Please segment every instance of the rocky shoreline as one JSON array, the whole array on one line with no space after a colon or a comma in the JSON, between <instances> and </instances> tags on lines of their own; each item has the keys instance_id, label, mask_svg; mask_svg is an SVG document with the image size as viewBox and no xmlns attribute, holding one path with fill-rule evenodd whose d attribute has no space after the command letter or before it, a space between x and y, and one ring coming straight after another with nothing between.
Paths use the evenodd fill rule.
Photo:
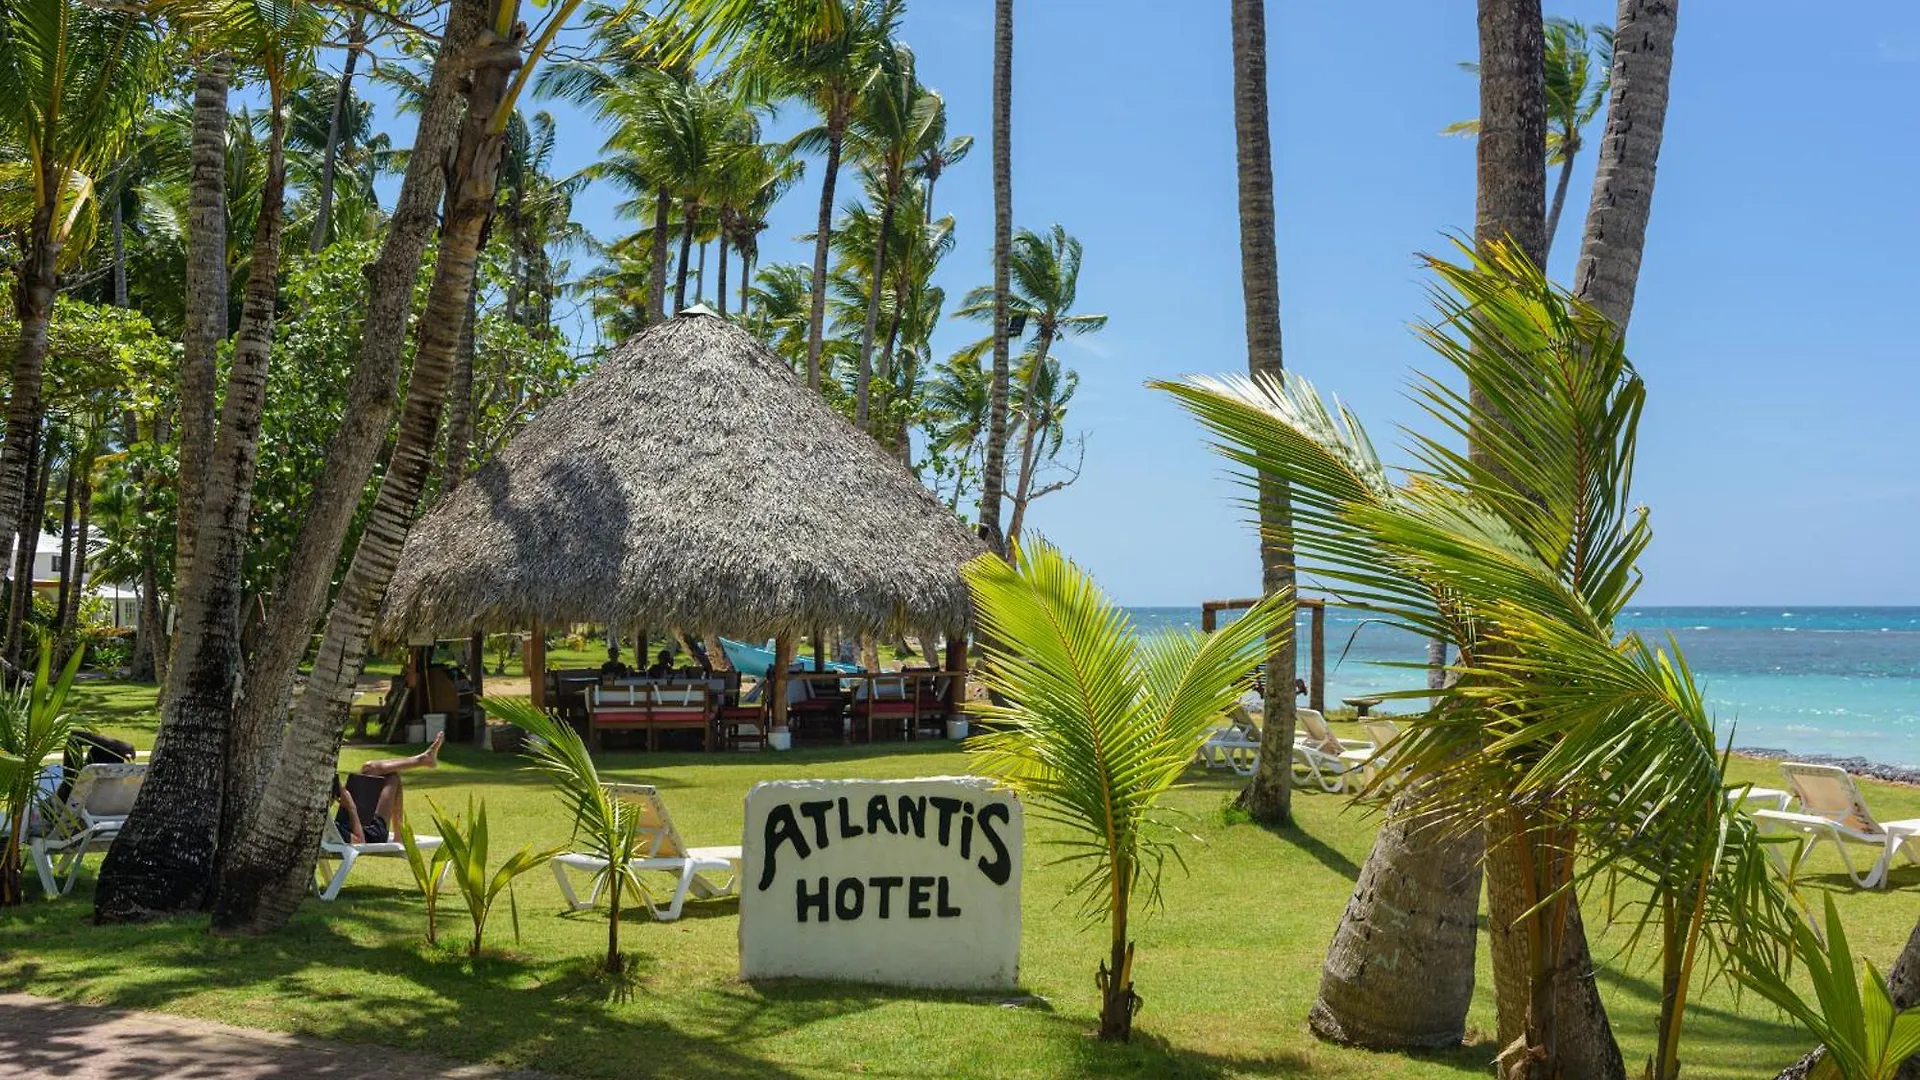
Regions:
<instances>
[{"instance_id":1,"label":"rocky shoreline","mask_svg":"<svg viewBox=\"0 0 1920 1080\"><path fill-rule=\"evenodd\" d=\"M1786 760L1839 766L1852 774L1882 781L1920 786L1920 768L1874 762L1859 756L1848 757L1790 752L1773 748L1742 748L1734 751L1738 756L1766 760Z\"/></svg>"}]
</instances>

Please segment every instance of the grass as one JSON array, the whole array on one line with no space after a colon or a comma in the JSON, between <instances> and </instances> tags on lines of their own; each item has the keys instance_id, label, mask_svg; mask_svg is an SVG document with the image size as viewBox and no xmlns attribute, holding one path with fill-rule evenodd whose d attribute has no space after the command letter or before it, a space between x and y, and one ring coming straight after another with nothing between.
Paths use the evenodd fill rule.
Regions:
<instances>
[{"instance_id":1,"label":"grass","mask_svg":"<svg viewBox=\"0 0 1920 1080\"><path fill-rule=\"evenodd\" d=\"M1378 821L1336 796L1296 795L1298 827L1270 832L1228 810L1237 779L1195 771L1171 803L1198 840L1183 844L1190 873L1168 871L1165 911L1136 919L1137 984L1146 1001L1132 1046L1110 1047L1090 1038L1098 1003L1092 975L1104 944L1064 892L1076 873L1052 864L1054 828L1030 815L1021 995L984 997L793 981L748 984L737 978L737 904L694 901L676 924L633 917L622 939L637 961L631 986L610 988L591 973L605 938L604 911L566 915L544 870L517 884L522 939L501 911L489 931L490 954L474 965L461 954L464 911L443 912L443 946L425 947L423 906L399 862L365 860L336 904L307 903L287 930L264 938L213 938L198 919L135 928L90 926L89 879L67 900L0 915L0 988L221 1020L584 1077L809 1078L868 1073L899 1077L1480 1077L1493 1053L1491 979L1482 947L1469 1045L1446 1053L1403 1058L1319 1044L1304 1027L1322 958ZM691 844L728 843L738 836L745 790L762 779L938 775L968 771L965 756L942 744L748 755L606 754L611 776L658 785ZM546 784L516 759L450 747L440 770L408 775L409 805L420 815L428 798L459 811L469 794L488 802L497 851L565 839L569 821ZM1763 1003L1718 986L1688 1015L1687 1075L1696 1079L1765 1076L1796 1057L1809 1041ZM1904 864L1885 893L1852 890L1826 852L1801 877L1806 889L1835 891L1859 954L1889 963L1912 928L1920 867ZM1611 954L1625 935L1617 931L1596 941L1611 1018L1631 1065L1650 1053L1658 987L1650 972ZM80 701L114 730L151 745L151 692L90 682ZM1920 816L1920 789L1864 784L1875 810L1890 818ZM1765 783L1778 775L1767 762L1735 761L1734 778ZM378 751L352 748L342 762L350 768Z\"/></svg>"}]
</instances>

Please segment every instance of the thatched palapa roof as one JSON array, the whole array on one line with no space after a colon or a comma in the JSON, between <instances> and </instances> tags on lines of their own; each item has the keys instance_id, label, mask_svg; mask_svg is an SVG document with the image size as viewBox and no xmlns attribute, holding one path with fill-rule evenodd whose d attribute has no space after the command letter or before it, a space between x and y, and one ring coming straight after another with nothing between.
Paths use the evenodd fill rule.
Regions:
<instances>
[{"instance_id":1,"label":"thatched palapa roof","mask_svg":"<svg viewBox=\"0 0 1920 1080\"><path fill-rule=\"evenodd\" d=\"M664 627L751 637L820 628L880 634L959 630L970 617L970 601L959 567L984 549L975 536L901 464L794 378L783 362L742 329L696 308L627 340L567 393L544 406L499 455L423 516L410 533L376 631L383 641L525 627L534 619Z\"/></svg>"}]
</instances>

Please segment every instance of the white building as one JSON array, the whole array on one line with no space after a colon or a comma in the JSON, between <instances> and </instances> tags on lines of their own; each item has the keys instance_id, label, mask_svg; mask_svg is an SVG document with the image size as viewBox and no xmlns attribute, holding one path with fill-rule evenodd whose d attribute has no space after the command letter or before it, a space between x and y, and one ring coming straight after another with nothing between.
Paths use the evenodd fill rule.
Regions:
<instances>
[{"instance_id":1,"label":"white building","mask_svg":"<svg viewBox=\"0 0 1920 1080\"><path fill-rule=\"evenodd\" d=\"M57 595L63 568L63 543L58 535L42 532L36 544L31 583L36 592L51 598ZM139 601L137 591L130 586L108 583L95 583L89 573L83 578L82 589L85 596L105 599L109 605L111 626L135 627L138 621ZM11 583L18 545L17 537L13 544L4 571L4 579ZM89 529L89 554L103 546L103 538L97 530Z\"/></svg>"}]
</instances>

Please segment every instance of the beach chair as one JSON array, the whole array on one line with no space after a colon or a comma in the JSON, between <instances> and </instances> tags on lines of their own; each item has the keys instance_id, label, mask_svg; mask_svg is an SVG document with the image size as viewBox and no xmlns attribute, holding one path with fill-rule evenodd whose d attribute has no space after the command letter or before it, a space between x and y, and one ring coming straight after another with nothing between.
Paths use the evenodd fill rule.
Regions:
<instances>
[{"instance_id":1,"label":"beach chair","mask_svg":"<svg viewBox=\"0 0 1920 1080\"><path fill-rule=\"evenodd\" d=\"M1369 749L1343 749L1339 758L1359 773L1358 778L1363 785L1371 785L1380 775L1388 776L1387 787L1397 783L1399 771L1392 768L1393 742L1400 734L1400 727L1390 720L1372 719L1361 724L1373 742Z\"/></svg>"},{"instance_id":2,"label":"beach chair","mask_svg":"<svg viewBox=\"0 0 1920 1080\"><path fill-rule=\"evenodd\" d=\"M336 899L357 861L362 857L406 859L406 847L394 834L387 842L353 844L341 833L335 816L328 815L320 840L320 860L337 859L339 864L329 876L318 863L316 869L315 888L321 901L330 902ZM378 793L386 778L355 774L347 778L345 785L347 797L355 799L355 807L363 822L370 819L377 806ZM443 843L440 837L429 835L415 835L416 844L423 853L430 853ZM443 880L451 864L443 864L439 876Z\"/></svg>"},{"instance_id":3,"label":"beach chair","mask_svg":"<svg viewBox=\"0 0 1920 1080\"><path fill-rule=\"evenodd\" d=\"M1920 864L1920 818L1881 823L1872 816L1852 776L1838 766L1786 762L1780 767L1799 804L1798 811L1756 810L1750 816L1766 830L1800 834L1801 843L1785 870L1790 877L1820 841L1830 842L1839 851L1850 878L1861 888L1883 888L1896 855L1904 848L1909 859ZM1855 867L1846 847L1851 843L1879 849L1875 863L1862 875Z\"/></svg>"},{"instance_id":4,"label":"beach chair","mask_svg":"<svg viewBox=\"0 0 1920 1080\"><path fill-rule=\"evenodd\" d=\"M1296 710L1297 723L1292 762L1294 774L1302 783L1311 783L1329 794L1347 791L1350 774L1356 774L1375 749L1375 743L1357 740L1342 740L1335 736L1321 713L1314 709L1301 708ZM1353 751L1362 752L1362 756L1351 758L1344 756Z\"/></svg>"},{"instance_id":5,"label":"beach chair","mask_svg":"<svg viewBox=\"0 0 1920 1080\"><path fill-rule=\"evenodd\" d=\"M46 834L29 839L29 854L44 892L51 899L67 894L77 879L80 862L87 853L105 851L115 839L132 808L146 773L146 764L90 764L81 767L65 802L56 805L48 817Z\"/></svg>"},{"instance_id":6,"label":"beach chair","mask_svg":"<svg viewBox=\"0 0 1920 1080\"><path fill-rule=\"evenodd\" d=\"M663 908L645 891L642 895L655 919L662 922L679 919L687 896L704 899L734 895L741 871L742 850L741 846L688 847L678 833L657 789L653 785L607 784L606 790L630 804L640 815L640 846L628 864L635 872L659 872L676 879L672 897ZM592 909L606 881L607 861L582 853L566 853L551 859L552 872L570 909L578 911ZM568 876L569 871L595 875L593 887L584 901L578 896ZM726 881L716 884L706 875L727 874Z\"/></svg>"},{"instance_id":7,"label":"beach chair","mask_svg":"<svg viewBox=\"0 0 1920 1080\"><path fill-rule=\"evenodd\" d=\"M1262 735L1258 725L1243 707L1235 706L1229 716L1228 726L1214 730L1196 751L1199 761L1209 769L1228 768L1240 775L1251 776L1257 764Z\"/></svg>"}]
</instances>

